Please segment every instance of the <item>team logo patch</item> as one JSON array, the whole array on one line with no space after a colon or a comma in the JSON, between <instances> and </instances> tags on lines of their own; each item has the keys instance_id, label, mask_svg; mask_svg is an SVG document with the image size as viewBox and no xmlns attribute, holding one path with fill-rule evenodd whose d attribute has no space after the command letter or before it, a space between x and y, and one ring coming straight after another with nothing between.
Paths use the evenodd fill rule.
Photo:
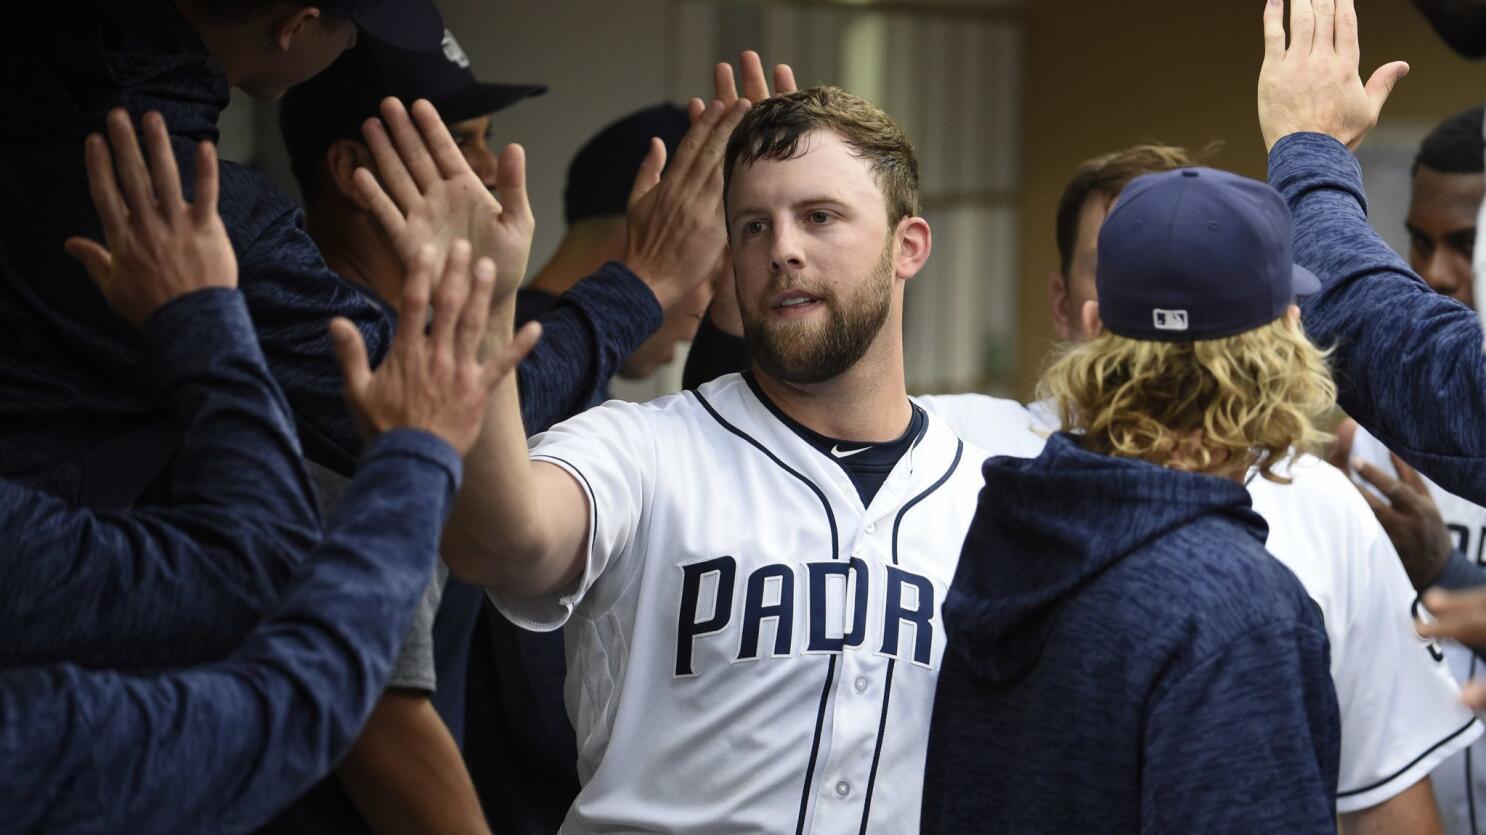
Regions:
<instances>
[{"instance_id":1,"label":"team logo patch","mask_svg":"<svg viewBox=\"0 0 1486 835\"><path fill-rule=\"evenodd\" d=\"M1156 329L1170 331L1188 331L1188 312L1184 310L1175 310L1153 309L1153 324Z\"/></svg>"},{"instance_id":2,"label":"team logo patch","mask_svg":"<svg viewBox=\"0 0 1486 835\"><path fill-rule=\"evenodd\" d=\"M468 68L471 62L466 53L455 39L452 33L446 29L442 43L442 50L447 59L461 68Z\"/></svg>"}]
</instances>

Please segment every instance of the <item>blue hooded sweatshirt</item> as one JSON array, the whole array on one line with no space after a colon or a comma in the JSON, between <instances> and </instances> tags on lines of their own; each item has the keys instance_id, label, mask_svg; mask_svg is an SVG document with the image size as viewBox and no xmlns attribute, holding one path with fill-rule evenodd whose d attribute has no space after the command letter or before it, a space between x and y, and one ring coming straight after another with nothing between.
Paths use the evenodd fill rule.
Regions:
<instances>
[{"instance_id":1,"label":"blue hooded sweatshirt","mask_svg":"<svg viewBox=\"0 0 1486 835\"><path fill-rule=\"evenodd\" d=\"M1086 452L1068 434L1059 433L1037 459L992 458L984 467L986 482L943 612L949 640L938 684L928 750L922 822L924 832L1319 833L1334 834L1340 729L1322 615L1293 574L1264 550L1266 527L1239 483Z\"/></svg>"}]
</instances>

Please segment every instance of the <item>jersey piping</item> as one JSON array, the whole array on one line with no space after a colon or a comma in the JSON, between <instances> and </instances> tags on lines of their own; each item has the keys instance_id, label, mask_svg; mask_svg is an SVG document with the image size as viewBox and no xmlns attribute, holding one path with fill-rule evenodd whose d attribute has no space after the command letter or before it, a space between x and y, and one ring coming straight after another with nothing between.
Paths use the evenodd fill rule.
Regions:
<instances>
[{"instance_id":1,"label":"jersey piping","mask_svg":"<svg viewBox=\"0 0 1486 835\"><path fill-rule=\"evenodd\" d=\"M879 724L865 797L861 826L859 832L863 835L867 832L876 777L880 760L890 702L896 659L888 659L886 682ZM923 492L904 504L895 518L892 541L891 560L894 565L898 565L898 535L903 519L910 510L945 484L957 469L962 458L964 449L964 440L957 440L956 452L949 466L941 476Z\"/></svg>"},{"instance_id":2,"label":"jersey piping","mask_svg":"<svg viewBox=\"0 0 1486 835\"><path fill-rule=\"evenodd\" d=\"M1467 723L1432 745L1407 764L1389 776L1374 783L1357 789L1338 792L1338 798L1352 796L1367 792L1383 786L1407 772L1417 764L1441 747L1447 744L1476 725L1478 720L1473 716Z\"/></svg>"},{"instance_id":3,"label":"jersey piping","mask_svg":"<svg viewBox=\"0 0 1486 835\"><path fill-rule=\"evenodd\" d=\"M805 484L822 503L829 524L832 546L832 561L840 559L839 537L833 510L824 492L808 478L786 464L757 440L724 419L700 392L690 392L717 423L759 450L778 466ZM829 659L827 676L822 690L801 799L796 831L797 835L803 835L818 757L826 710L836 671L836 656Z\"/></svg>"}]
</instances>

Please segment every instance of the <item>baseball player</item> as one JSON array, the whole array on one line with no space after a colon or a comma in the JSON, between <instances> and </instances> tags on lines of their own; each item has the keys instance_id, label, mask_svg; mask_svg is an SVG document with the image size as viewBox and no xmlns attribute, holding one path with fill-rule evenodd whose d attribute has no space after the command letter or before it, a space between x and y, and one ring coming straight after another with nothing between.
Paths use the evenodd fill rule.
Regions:
<instances>
[{"instance_id":1,"label":"baseball player","mask_svg":"<svg viewBox=\"0 0 1486 835\"><path fill-rule=\"evenodd\" d=\"M510 387L497 392L498 423L512 428L501 446L477 447L466 466L487 469L492 489L466 490L460 499L473 511L447 528L444 555L456 573L486 585L498 607L513 621L533 629L565 628L569 664L565 696L577 732L581 791L563 826L565 832L632 830L682 832L916 831L927 723L945 638L938 614L981 483L977 464L984 457L906 397L900 323L903 287L930 256L930 230L918 213L917 163L909 140L883 111L836 88L820 87L770 99L751 108L728 140L723 167L726 219L739 301L756 362L752 370L643 405L608 402L524 443ZM684 171L722 149L682 142L670 171Z\"/></svg>"},{"instance_id":2,"label":"baseball player","mask_svg":"<svg viewBox=\"0 0 1486 835\"><path fill-rule=\"evenodd\" d=\"M1099 236L1098 302L1087 301L1080 316L1094 338L1060 355L1042 380L1071 432L1054 434L1037 460L997 457L985 463L986 484L944 611L950 641L935 702L924 790L924 832L1142 832L1334 833L1339 724L1321 613L1292 573L1264 551L1264 528L1242 485L1253 467L1268 480L1293 446L1316 442L1336 392L1319 351L1306 340L1293 299L1320 284L1290 260L1287 211L1278 193L1261 183L1206 168L1143 176L1124 191Z\"/></svg>"},{"instance_id":3,"label":"baseball player","mask_svg":"<svg viewBox=\"0 0 1486 835\"><path fill-rule=\"evenodd\" d=\"M1476 232L1477 208L1486 192L1486 145L1482 129L1482 107L1478 106L1449 118L1436 127L1422 143L1413 168L1413 190L1407 222L1411 240L1409 265L1437 292L1472 305L1472 253ZM1486 586L1483 543L1486 532L1486 508L1449 493L1401 464L1386 447L1364 429L1357 429L1349 450L1360 476L1378 489L1365 495L1403 553L1416 589ZM1473 835L1486 829L1486 809L1476 810L1476 798L1486 799L1486 754L1480 741L1462 751L1456 751L1433 774L1434 788L1443 823L1450 835ZM1457 681L1464 684L1485 670L1474 653L1457 643L1444 641L1441 648Z\"/></svg>"},{"instance_id":4,"label":"baseball player","mask_svg":"<svg viewBox=\"0 0 1486 835\"><path fill-rule=\"evenodd\" d=\"M1349 832L1399 831L1401 820L1409 831L1426 831L1435 811L1427 779L1433 769L1480 737L1482 730L1459 701L1457 690L1434 655L1439 649L1418 639L1411 621L1416 596L1388 539L1342 474L1310 455L1302 455L1283 469L1290 485L1254 478L1248 483L1253 504L1270 525L1266 548L1294 571L1323 612L1330 643L1333 678L1341 707L1342 738L1338 809ZM1054 330L1065 340L1082 343L1087 337L1077 314L1086 301L1097 300L1098 235L1108 211L1127 183L1138 176L1194 164L1180 148L1142 146L1090 160L1078 170L1061 199L1056 226L1062 265L1048 281ZM1013 401L976 394L918 396L917 402L951 426L968 444L1034 458L1060 422L1047 401L1025 408ZM713 350L710 344L699 342L693 352Z\"/></svg>"}]
</instances>

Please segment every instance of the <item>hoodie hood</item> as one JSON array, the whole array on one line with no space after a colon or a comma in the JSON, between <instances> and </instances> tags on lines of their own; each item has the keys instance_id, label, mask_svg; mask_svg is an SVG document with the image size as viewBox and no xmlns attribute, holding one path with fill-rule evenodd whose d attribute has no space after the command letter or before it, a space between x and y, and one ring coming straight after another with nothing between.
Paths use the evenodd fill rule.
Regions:
<instances>
[{"instance_id":1,"label":"hoodie hood","mask_svg":"<svg viewBox=\"0 0 1486 835\"><path fill-rule=\"evenodd\" d=\"M1094 454L1081 448L1074 436L1061 432L1052 436L1038 459L992 458L983 465L985 484L943 612L951 651L959 653L977 674L1001 683L1022 677L1036 661L1061 608L1079 589L1147 544L1203 516L1227 516L1249 530L1262 547L1268 533L1265 523L1251 508L1247 489L1232 480L1172 470L1138 460Z\"/></svg>"},{"instance_id":2,"label":"hoodie hood","mask_svg":"<svg viewBox=\"0 0 1486 835\"><path fill-rule=\"evenodd\" d=\"M54 141L60 136L77 138L102 127L103 117L112 106L123 106L137 118L150 109L162 111L172 134L216 141L218 116L230 100L226 74L170 0L143 0L125 3L112 0L75 0L68 2L21 0L9 24L0 31L0 84L13 117L0 121L0 138Z\"/></svg>"}]
</instances>

